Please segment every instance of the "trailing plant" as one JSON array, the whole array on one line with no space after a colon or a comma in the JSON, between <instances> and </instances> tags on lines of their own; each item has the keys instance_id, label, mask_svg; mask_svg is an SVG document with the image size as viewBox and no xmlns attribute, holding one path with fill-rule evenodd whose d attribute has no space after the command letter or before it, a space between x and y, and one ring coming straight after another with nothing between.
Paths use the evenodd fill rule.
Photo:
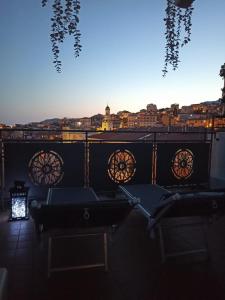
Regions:
<instances>
[{"instance_id":1,"label":"trailing plant","mask_svg":"<svg viewBox=\"0 0 225 300\"><path fill-rule=\"evenodd\" d=\"M174 0L167 0L166 15L164 19L166 27L165 35L166 39L165 54L165 58L164 67L162 71L164 78L168 71L168 65L171 65L174 71L178 68L179 60L179 54L180 48L187 44L190 40L191 32L191 25L192 27L191 19L193 10L192 3L188 8L184 9L176 6ZM184 32L183 38L181 40L181 33Z\"/></svg>"},{"instance_id":2,"label":"trailing plant","mask_svg":"<svg viewBox=\"0 0 225 300\"><path fill-rule=\"evenodd\" d=\"M195 0L167 0L166 15L164 19L166 27L165 35L166 39L165 54L165 60L164 67L162 71L164 76L166 76L170 64L175 71L178 67L179 61L179 54L180 48L187 44L190 40L192 23L191 22L191 18L193 10L192 4ZM52 5L53 15L51 19L51 28L50 39L52 44L53 60L57 72L61 72L62 63L59 57L60 49L60 45L64 40L67 35L72 35L74 38L74 53L75 57L79 56L82 47L80 41L81 34L78 28L80 7L80 0L41 0L42 6L46 6L48 2L53 1ZM181 38L181 33L184 33L182 40Z\"/></svg>"},{"instance_id":3,"label":"trailing plant","mask_svg":"<svg viewBox=\"0 0 225 300\"><path fill-rule=\"evenodd\" d=\"M220 73L219 75L225 79L225 63L221 66Z\"/></svg>"},{"instance_id":4,"label":"trailing plant","mask_svg":"<svg viewBox=\"0 0 225 300\"><path fill-rule=\"evenodd\" d=\"M219 75L223 78L224 82L224 87L221 89L222 93L222 98L220 99L220 103L223 104L225 104L225 62L221 67Z\"/></svg>"},{"instance_id":5,"label":"trailing plant","mask_svg":"<svg viewBox=\"0 0 225 300\"><path fill-rule=\"evenodd\" d=\"M67 35L72 35L74 38L74 53L75 57L79 56L82 47L80 44L80 36L81 36L78 26L79 21L80 1L78 0L53 0L52 9L53 11L53 15L51 19L52 24L51 25L51 29L50 38L52 45L53 58L53 63L56 69L60 74L62 64L59 55L60 49L60 45L64 40ZM42 7L46 6L46 5L49 0L42 0Z\"/></svg>"}]
</instances>

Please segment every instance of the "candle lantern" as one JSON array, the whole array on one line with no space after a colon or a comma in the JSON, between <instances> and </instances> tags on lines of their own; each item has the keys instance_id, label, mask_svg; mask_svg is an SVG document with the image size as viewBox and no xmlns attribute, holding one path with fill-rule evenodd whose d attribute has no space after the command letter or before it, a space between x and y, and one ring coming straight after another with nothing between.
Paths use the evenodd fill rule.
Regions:
<instances>
[{"instance_id":1,"label":"candle lantern","mask_svg":"<svg viewBox=\"0 0 225 300\"><path fill-rule=\"evenodd\" d=\"M14 186L10 190L11 207L10 220L17 220L24 219L28 219L28 192L29 188L24 186L25 183L22 181L15 181Z\"/></svg>"}]
</instances>

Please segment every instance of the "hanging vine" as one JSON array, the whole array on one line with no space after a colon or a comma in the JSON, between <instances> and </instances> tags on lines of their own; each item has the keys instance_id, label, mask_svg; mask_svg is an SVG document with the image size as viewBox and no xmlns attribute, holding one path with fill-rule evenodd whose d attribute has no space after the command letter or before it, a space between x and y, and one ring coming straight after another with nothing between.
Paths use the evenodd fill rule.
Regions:
<instances>
[{"instance_id":1,"label":"hanging vine","mask_svg":"<svg viewBox=\"0 0 225 300\"><path fill-rule=\"evenodd\" d=\"M219 75L223 78L225 79L225 62L221 67Z\"/></svg>"},{"instance_id":2,"label":"hanging vine","mask_svg":"<svg viewBox=\"0 0 225 300\"><path fill-rule=\"evenodd\" d=\"M166 15L164 19L166 27L165 35L166 39L165 52L165 60L164 67L162 71L165 77L167 73L169 64L175 71L178 67L179 61L179 54L180 48L187 44L190 40L192 23L191 20L193 9L192 4L195 0L167 0ZM81 34L78 28L80 7L80 0L52 0L53 4L52 5L53 15L51 19L51 30L50 39L52 44L53 62L58 73L61 72L62 63L59 57L60 49L60 45L64 40L67 35L72 35L74 38L74 53L75 57L78 57L82 48L80 41ZM49 0L41 0L42 6L46 6ZM181 33L184 33L183 39L181 41Z\"/></svg>"},{"instance_id":3,"label":"hanging vine","mask_svg":"<svg viewBox=\"0 0 225 300\"><path fill-rule=\"evenodd\" d=\"M54 0L52 5L53 15L51 19L52 24L51 25L51 31L50 38L52 45L53 58L53 63L58 73L60 73L62 64L59 57L60 49L60 45L64 40L66 35L72 35L74 38L74 53L75 57L79 56L82 47L80 44L80 38L81 34L77 27L79 22L80 0ZM42 7L46 6L48 0L42 0Z\"/></svg>"},{"instance_id":4,"label":"hanging vine","mask_svg":"<svg viewBox=\"0 0 225 300\"><path fill-rule=\"evenodd\" d=\"M220 103L224 105L225 103L225 62L221 67L219 75L223 78L224 82L224 85L222 89L221 88L222 94L222 98L220 98ZM222 114L225 114L225 110L224 113Z\"/></svg>"},{"instance_id":5,"label":"hanging vine","mask_svg":"<svg viewBox=\"0 0 225 300\"><path fill-rule=\"evenodd\" d=\"M191 32L191 25L192 27L191 19L193 10L192 3L188 8L184 9L176 6L174 0L167 0L166 14L166 18L164 18L165 23L166 27L165 36L166 37L165 56L164 68L162 70L164 78L168 71L168 65L171 65L174 71L178 68L179 60L179 54L180 48L187 44L190 40ZM184 36L181 42L181 34L184 30Z\"/></svg>"}]
</instances>

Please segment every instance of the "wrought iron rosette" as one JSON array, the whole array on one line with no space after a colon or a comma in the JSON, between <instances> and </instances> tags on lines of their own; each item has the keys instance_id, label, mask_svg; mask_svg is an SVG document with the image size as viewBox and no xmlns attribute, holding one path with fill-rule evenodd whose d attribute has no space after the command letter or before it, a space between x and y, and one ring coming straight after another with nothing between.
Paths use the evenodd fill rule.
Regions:
<instances>
[{"instance_id":1,"label":"wrought iron rosette","mask_svg":"<svg viewBox=\"0 0 225 300\"><path fill-rule=\"evenodd\" d=\"M117 183L125 183L131 180L134 175L136 171L136 161L133 154L128 150L117 150L111 154L108 161L108 174L111 180Z\"/></svg>"},{"instance_id":2,"label":"wrought iron rosette","mask_svg":"<svg viewBox=\"0 0 225 300\"><path fill-rule=\"evenodd\" d=\"M29 175L32 181L35 185L45 185L49 186L58 184L62 179L64 174L63 171L63 161L60 155L57 153L51 150L50 151L46 151L42 150L34 154L29 163Z\"/></svg>"},{"instance_id":3,"label":"wrought iron rosette","mask_svg":"<svg viewBox=\"0 0 225 300\"><path fill-rule=\"evenodd\" d=\"M194 156L191 150L187 149L179 149L175 154L172 160L172 167L171 165L172 172L175 177L180 180L185 180L191 176L193 172L193 168Z\"/></svg>"}]
</instances>

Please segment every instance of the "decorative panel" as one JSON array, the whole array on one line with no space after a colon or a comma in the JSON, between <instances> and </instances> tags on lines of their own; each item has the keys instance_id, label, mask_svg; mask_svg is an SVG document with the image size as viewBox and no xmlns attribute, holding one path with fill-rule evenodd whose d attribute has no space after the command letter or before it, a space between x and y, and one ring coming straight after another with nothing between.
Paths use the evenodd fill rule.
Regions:
<instances>
[{"instance_id":1,"label":"decorative panel","mask_svg":"<svg viewBox=\"0 0 225 300\"><path fill-rule=\"evenodd\" d=\"M104 190L115 189L118 184L128 184L147 183L151 183L152 179L152 144L148 143L100 143L102 144L92 143L89 148L90 148L89 164L90 168L90 185L95 188Z\"/></svg>"},{"instance_id":2,"label":"decorative panel","mask_svg":"<svg viewBox=\"0 0 225 300\"><path fill-rule=\"evenodd\" d=\"M30 186L29 196L36 196L45 195L48 187L55 186L84 186L84 144L80 143L5 143L5 170L6 188L9 189L9 187L13 185L14 180L22 180L26 182L26 186Z\"/></svg>"},{"instance_id":3,"label":"decorative panel","mask_svg":"<svg viewBox=\"0 0 225 300\"><path fill-rule=\"evenodd\" d=\"M204 183L208 182L209 158L209 143L163 143L157 145L157 177L156 175L157 184L162 185L178 185L197 184Z\"/></svg>"}]
</instances>

